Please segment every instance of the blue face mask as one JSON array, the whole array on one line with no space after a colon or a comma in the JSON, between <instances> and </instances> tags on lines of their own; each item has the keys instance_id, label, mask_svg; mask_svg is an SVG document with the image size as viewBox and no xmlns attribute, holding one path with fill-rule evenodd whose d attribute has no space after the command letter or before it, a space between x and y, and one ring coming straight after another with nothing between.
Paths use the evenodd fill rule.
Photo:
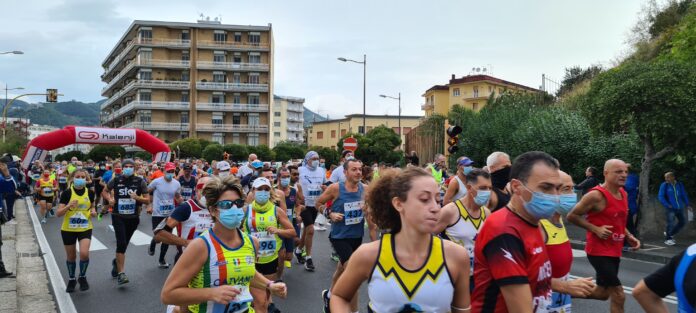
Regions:
<instances>
[{"instance_id":1,"label":"blue face mask","mask_svg":"<svg viewBox=\"0 0 696 313\"><path fill-rule=\"evenodd\" d=\"M134 168L128 167L130 168L123 168L122 171L123 175L125 175L127 177L132 176L134 172Z\"/></svg>"},{"instance_id":2,"label":"blue face mask","mask_svg":"<svg viewBox=\"0 0 696 313\"><path fill-rule=\"evenodd\" d=\"M172 180L174 176L174 173L166 173L165 175L165 179L168 180Z\"/></svg>"},{"instance_id":3,"label":"blue face mask","mask_svg":"<svg viewBox=\"0 0 696 313\"><path fill-rule=\"evenodd\" d=\"M320 162L318 160L314 160L310 162L310 165L312 169L315 169L319 166Z\"/></svg>"},{"instance_id":4,"label":"blue face mask","mask_svg":"<svg viewBox=\"0 0 696 313\"><path fill-rule=\"evenodd\" d=\"M281 178L280 181L282 187L286 187L289 186L290 182L290 178L289 177L287 178Z\"/></svg>"},{"instance_id":5,"label":"blue face mask","mask_svg":"<svg viewBox=\"0 0 696 313\"><path fill-rule=\"evenodd\" d=\"M86 179L84 178L75 178L73 181L73 186L77 188L84 188L86 185Z\"/></svg>"},{"instance_id":6,"label":"blue face mask","mask_svg":"<svg viewBox=\"0 0 696 313\"><path fill-rule=\"evenodd\" d=\"M244 210L235 206L233 206L228 209L224 210L220 209L220 216L219 220L222 225L226 228L232 230L238 228L241 224L244 218Z\"/></svg>"},{"instance_id":7,"label":"blue face mask","mask_svg":"<svg viewBox=\"0 0 696 313\"><path fill-rule=\"evenodd\" d=\"M533 192L523 185L528 191L532 192L532 197L529 202L525 202L524 205L525 208L529 214L538 219L546 219L550 218L560 205L559 195L547 194L540 192Z\"/></svg>"},{"instance_id":8,"label":"blue face mask","mask_svg":"<svg viewBox=\"0 0 696 313\"><path fill-rule=\"evenodd\" d=\"M473 167L469 166L467 166L463 168L463 171L464 175L468 175L473 169Z\"/></svg>"},{"instance_id":9,"label":"blue face mask","mask_svg":"<svg viewBox=\"0 0 696 313\"><path fill-rule=\"evenodd\" d=\"M255 201L259 204L264 204L269 200L270 196L270 191L258 190L256 190L255 193Z\"/></svg>"},{"instance_id":10,"label":"blue face mask","mask_svg":"<svg viewBox=\"0 0 696 313\"><path fill-rule=\"evenodd\" d=\"M560 214L565 215L566 215L574 208L577 203L577 196L574 192L570 194L561 194L560 197L560 204L556 211Z\"/></svg>"},{"instance_id":11,"label":"blue face mask","mask_svg":"<svg viewBox=\"0 0 696 313\"><path fill-rule=\"evenodd\" d=\"M488 204L490 198L491 192L490 190L477 190L477 194L474 198L474 202L479 206L483 206Z\"/></svg>"}]
</instances>

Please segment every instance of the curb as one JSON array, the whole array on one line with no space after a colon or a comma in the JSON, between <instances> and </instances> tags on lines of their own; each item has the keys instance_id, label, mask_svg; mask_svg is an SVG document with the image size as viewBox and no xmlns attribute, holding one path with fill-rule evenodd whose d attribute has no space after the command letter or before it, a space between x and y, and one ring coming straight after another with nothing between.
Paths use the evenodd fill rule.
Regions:
<instances>
[{"instance_id":1,"label":"curb","mask_svg":"<svg viewBox=\"0 0 696 313\"><path fill-rule=\"evenodd\" d=\"M666 257L666 256L644 253L639 252L640 250L636 252L632 251L622 251L622 258L632 259L637 260L661 264L668 264L672 257ZM573 249L584 250L585 248L585 242L576 240L570 240L571 246Z\"/></svg>"}]
</instances>

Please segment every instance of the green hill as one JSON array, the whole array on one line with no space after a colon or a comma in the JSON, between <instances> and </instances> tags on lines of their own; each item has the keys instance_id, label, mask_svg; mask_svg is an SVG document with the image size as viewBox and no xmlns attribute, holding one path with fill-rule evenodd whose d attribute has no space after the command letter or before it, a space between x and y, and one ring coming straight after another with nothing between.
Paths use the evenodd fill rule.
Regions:
<instances>
[{"instance_id":1,"label":"green hill","mask_svg":"<svg viewBox=\"0 0 696 313\"><path fill-rule=\"evenodd\" d=\"M27 105L20 109L13 110L8 113L8 116L15 117L29 118L33 124L49 125L61 128L67 125L92 126L99 126L100 101L96 103L85 103L73 100L73 101L53 103L42 103L35 107Z\"/></svg>"}]
</instances>

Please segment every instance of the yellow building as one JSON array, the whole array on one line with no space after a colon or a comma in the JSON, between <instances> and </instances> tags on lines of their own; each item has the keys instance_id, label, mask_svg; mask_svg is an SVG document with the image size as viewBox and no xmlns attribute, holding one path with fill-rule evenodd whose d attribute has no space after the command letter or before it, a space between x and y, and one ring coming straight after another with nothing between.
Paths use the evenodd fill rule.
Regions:
<instances>
[{"instance_id":1,"label":"yellow building","mask_svg":"<svg viewBox=\"0 0 696 313\"><path fill-rule=\"evenodd\" d=\"M335 149L340 138L347 133L362 133L363 115L361 114L346 115L344 119L339 119L314 122L307 130L307 139L309 147L314 146L327 147ZM401 133L402 144L402 148L405 139L405 135L418 125L423 117L421 116L401 116L401 132L399 130L399 117L388 115L365 115L365 124L367 132L378 126L383 125L392 129L396 134Z\"/></svg>"},{"instance_id":2,"label":"yellow building","mask_svg":"<svg viewBox=\"0 0 696 313\"><path fill-rule=\"evenodd\" d=\"M425 99L425 103L421 107L425 112L425 116L430 116L434 113L446 116L453 106L458 105L471 110L478 111L482 109L486 104L490 94L499 95L507 91L518 92L538 92L537 89L532 88L490 76L486 75L472 75L456 78L453 73L448 85L436 85L430 88L422 95Z\"/></svg>"},{"instance_id":3,"label":"yellow building","mask_svg":"<svg viewBox=\"0 0 696 313\"><path fill-rule=\"evenodd\" d=\"M305 99L296 97L274 95L272 135L274 146L280 142L287 141L298 143L304 142L304 130L303 126L304 120L304 105Z\"/></svg>"},{"instance_id":4,"label":"yellow building","mask_svg":"<svg viewBox=\"0 0 696 313\"><path fill-rule=\"evenodd\" d=\"M168 142L189 137L198 137L223 144L232 143L255 145L272 145L270 130L273 98L273 35L271 26L243 26L222 24L218 21L203 20L193 23L150 21L135 20L128 28L102 63L104 73L100 76L106 84L101 94L108 99L101 105L101 124L108 127L138 128L146 130Z\"/></svg>"}]
</instances>

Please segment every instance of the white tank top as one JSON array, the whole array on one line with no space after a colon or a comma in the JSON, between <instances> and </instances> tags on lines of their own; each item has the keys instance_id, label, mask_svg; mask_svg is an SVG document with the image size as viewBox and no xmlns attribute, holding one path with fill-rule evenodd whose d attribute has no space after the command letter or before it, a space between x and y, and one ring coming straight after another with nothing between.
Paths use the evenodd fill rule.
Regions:
<instances>
[{"instance_id":1,"label":"white tank top","mask_svg":"<svg viewBox=\"0 0 696 313\"><path fill-rule=\"evenodd\" d=\"M424 265L416 271L408 271L401 266L395 256L394 249L394 237L390 234L386 234L381 238L378 258L368 282L368 292L369 298L368 311L378 313L409 312L426 312L441 313L450 312L454 291L454 286L445 259L442 239L438 237L431 237L430 253Z\"/></svg>"},{"instance_id":2,"label":"white tank top","mask_svg":"<svg viewBox=\"0 0 696 313\"><path fill-rule=\"evenodd\" d=\"M183 238L188 240L192 240L205 231L213 227L213 221L210 213L207 208L203 208L198 205L192 198L186 201L192 210L188 219L180 224L182 229L179 229L179 236Z\"/></svg>"},{"instance_id":3,"label":"white tank top","mask_svg":"<svg viewBox=\"0 0 696 313\"><path fill-rule=\"evenodd\" d=\"M453 176L456 180L458 184L458 190L453 199L452 200L452 201L457 200L464 198L467 194L467 190L465 184L459 179L458 175Z\"/></svg>"},{"instance_id":4,"label":"white tank top","mask_svg":"<svg viewBox=\"0 0 696 313\"><path fill-rule=\"evenodd\" d=\"M467 249L470 260L470 275L473 275L474 266L474 250L475 242L478 232L484 224L486 218L485 207L481 207L480 212L480 216L477 218L472 217L468 211L460 200L455 200L455 204L459 212L459 218L455 223L447 227L444 232L451 241Z\"/></svg>"}]
</instances>

